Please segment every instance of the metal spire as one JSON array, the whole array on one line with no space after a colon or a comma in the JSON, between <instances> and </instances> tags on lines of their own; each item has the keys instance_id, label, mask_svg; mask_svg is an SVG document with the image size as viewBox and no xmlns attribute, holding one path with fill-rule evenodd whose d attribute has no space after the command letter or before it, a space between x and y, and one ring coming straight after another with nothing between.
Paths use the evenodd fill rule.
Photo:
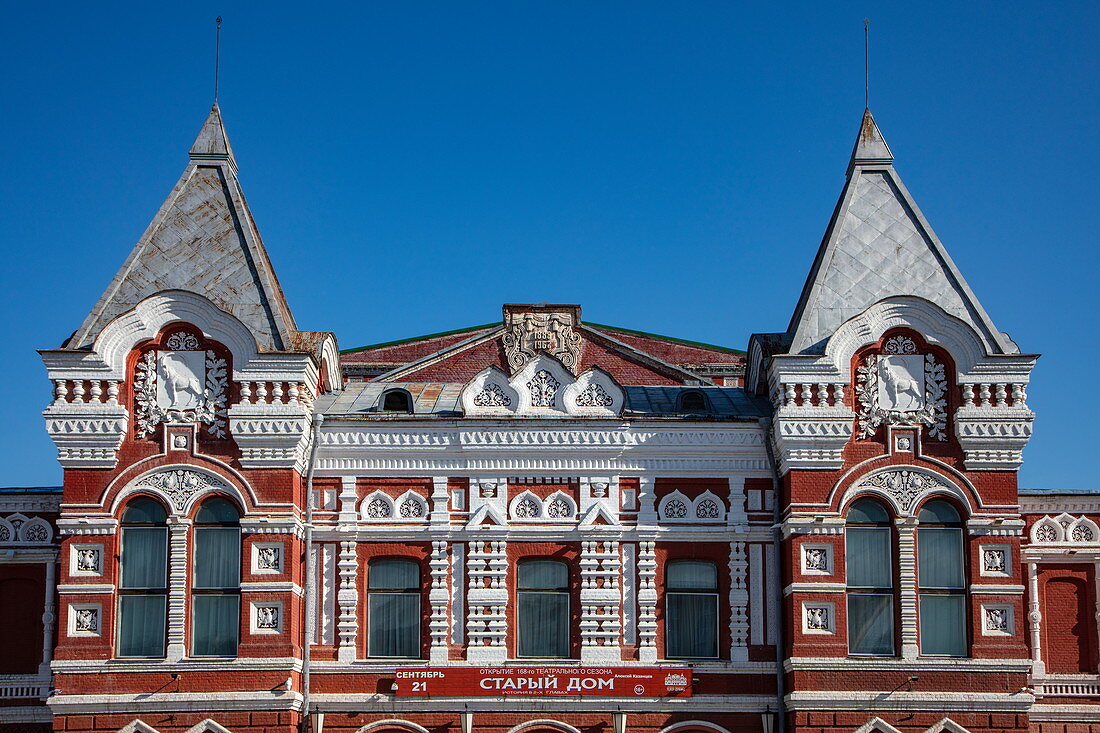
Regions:
<instances>
[{"instance_id":1,"label":"metal spire","mask_svg":"<svg viewBox=\"0 0 1100 733\"><path fill-rule=\"evenodd\" d=\"M864 20L865 42L865 109L869 109L869 19L865 18Z\"/></svg>"},{"instance_id":2,"label":"metal spire","mask_svg":"<svg viewBox=\"0 0 1100 733\"><path fill-rule=\"evenodd\" d=\"M216 17L216 43L215 68L214 103L218 103L219 89L220 54L220 36L222 21L222 16Z\"/></svg>"}]
</instances>

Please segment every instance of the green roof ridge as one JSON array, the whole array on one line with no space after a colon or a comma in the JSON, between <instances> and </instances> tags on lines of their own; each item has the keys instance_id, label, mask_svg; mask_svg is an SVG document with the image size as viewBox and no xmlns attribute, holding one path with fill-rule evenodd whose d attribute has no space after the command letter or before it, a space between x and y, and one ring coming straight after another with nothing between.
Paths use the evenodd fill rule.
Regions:
<instances>
[{"instance_id":1,"label":"green roof ridge","mask_svg":"<svg viewBox=\"0 0 1100 733\"><path fill-rule=\"evenodd\" d=\"M359 352L371 349L387 347L435 338L480 330L500 325L498 322L480 325L413 337L341 350L339 353L343 354L347 354Z\"/></svg>"},{"instance_id":2,"label":"green roof ridge","mask_svg":"<svg viewBox=\"0 0 1100 733\"><path fill-rule=\"evenodd\" d=\"M586 321L581 324L591 327L606 329L642 336L654 338L692 346L704 347L741 355L748 354L745 350L736 349L712 344L684 339L658 334L620 327Z\"/></svg>"}]
</instances>

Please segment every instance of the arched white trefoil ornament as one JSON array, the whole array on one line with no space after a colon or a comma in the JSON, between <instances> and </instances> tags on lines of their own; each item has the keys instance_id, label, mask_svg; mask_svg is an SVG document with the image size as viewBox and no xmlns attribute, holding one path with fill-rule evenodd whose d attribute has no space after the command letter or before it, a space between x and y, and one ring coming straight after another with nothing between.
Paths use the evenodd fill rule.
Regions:
<instances>
[{"instance_id":1,"label":"arched white trefoil ornament","mask_svg":"<svg viewBox=\"0 0 1100 733\"><path fill-rule=\"evenodd\" d=\"M1064 513L1056 517L1044 516L1032 526L1030 533L1032 542L1043 544L1061 543L1070 544L1086 544L1091 545L1100 544L1100 527L1092 520L1086 516L1077 517Z\"/></svg>"},{"instance_id":2,"label":"arched white trefoil ornament","mask_svg":"<svg viewBox=\"0 0 1100 733\"><path fill-rule=\"evenodd\" d=\"M521 416L558 417L613 417L620 414L625 404L625 394L622 389L608 373L594 366L576 377L556 359L546 354L539 354L510 377L499 368L492 366L478 374L466 384L459 399L466 417Z\"/></svg>"},{"instance_id":3,"label":"arched white trefoil ornament","mask_svg":"<svg viewBox=\"0 0 1100 733\"><path fill-rule=\"evenodd\" d=\"M513 521L544 522L570 522L575 520L577 516L577 506L573 498L560 491L556 491L543 499L529 491L523 491L509 502L509 516Z\"/></svg>"},{"instance_id":4,"label":"arched white trefoil ornament","mask_svg":"<svg viewBox=\"0 0 1100 733\"><path fill-rule=\"evenodd\" d=\"M911 466L893 466L867 474L860 478L847 489L841 502L844 507L856 496L862 494L875 494L887 500L894 508L897 516L911 516L919 505L928 497L938 494L953 497L965 506L971 511L971 506L964 491L945 476L927 469Z\"/></svg>"},{"instance_id":5,"label":"arched white trefoil ornament","mask_svg":"<svg viewBox=\"0 0 1100 733\"><path fill-rule=\"evenodd\" d=\"M170 466L153 470L141 476L130 484L116 496L115 503L116 507L134 493L148 493L161 497L175 515L187 515L195 504L207 495L220 493L234 499L243 510L247 505L244 496L240 490L224 478L210 471L193 466Z\"/></svg>"},{"instance_id":6,"label":"arched white trefoil ornament","mask_svg":"<svg viewBox=\"0 0 1100 733\"><path fill-rule=\"evenodd\" d=\"M678 489L661 498L657 505L658 519L663 522L698 523L716 523L725 521L727 512L726 504L721 498L709 491L705 491L694 499L689 498Z\"/></svg>"}]
</instances>

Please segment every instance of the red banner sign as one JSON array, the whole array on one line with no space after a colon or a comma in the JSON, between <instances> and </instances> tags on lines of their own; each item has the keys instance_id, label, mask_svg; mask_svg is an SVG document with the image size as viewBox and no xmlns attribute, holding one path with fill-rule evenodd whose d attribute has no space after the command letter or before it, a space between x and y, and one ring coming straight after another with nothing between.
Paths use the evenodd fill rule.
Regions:
<instances>
[{"instance_id":1,"label":"red banner sign","mask_svg":"<svg viewBox=\"0 0 1100 733\"><path fill-rule=\"evenodd\" d=\"M395 694L400 697L541 696L661 697L691 697L692 671L688 668L653 668L649 667L591 668L516 666L499 668L440 668L397 671Z\"/></svg>"}]
</instances>

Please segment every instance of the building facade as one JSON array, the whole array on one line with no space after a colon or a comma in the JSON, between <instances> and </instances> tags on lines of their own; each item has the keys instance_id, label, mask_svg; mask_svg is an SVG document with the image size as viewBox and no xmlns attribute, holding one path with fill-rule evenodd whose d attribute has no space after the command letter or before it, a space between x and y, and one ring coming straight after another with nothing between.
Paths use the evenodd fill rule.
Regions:
<instances>
[{"instance_id":1,"label":"building facade","mask_svg":"<svg viewBox=\"0 0 1100 733\"><path fill-rule=\"evenodd\" d=\"M54 392L44 417L64 471L63 488L0 490L0 729L161 733L326 733L566 733L790 731L1084 731L1100 724L1097 571L1100 555L1100 495L1017 489L1017 473L1033 421L1026 392L1035 360L993 324L903 185L870 111L863 117L844 188L787 331L756 334L742 351L584 322L578 305L505 304L500 323L340 352L333 333L298 330L243 196L219 109L215 105L195 141L185 172L101 298L63 347L41 351Z\"/></svg>"}]
</instances>

